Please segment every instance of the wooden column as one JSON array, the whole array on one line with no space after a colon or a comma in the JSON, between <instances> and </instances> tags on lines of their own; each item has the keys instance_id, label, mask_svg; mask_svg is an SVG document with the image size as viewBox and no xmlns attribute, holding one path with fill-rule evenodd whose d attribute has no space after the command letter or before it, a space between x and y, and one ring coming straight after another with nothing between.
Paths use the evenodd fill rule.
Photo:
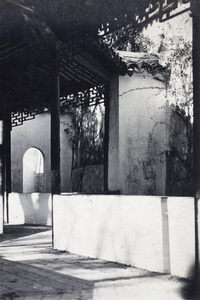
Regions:
<instances>
[{"instance_id":1,"label":"wooden column","mask_svg":"<svg viewBox=\"0 0 200 300\"><path fill-rule=\"evenodd\" d=\"M11 115L8 104L6 102L5 105L4 115L3 126L3 140L4 148L3 146L4 151L3 160L3 179L4 201L4 219L8 224L9 222L9 217L8 196L11 191Z\"/></svg>"},{"instance_id":2,"label":"wooden column","mask_svg":"<svg viewBox=\"0 0 200 300\"><path fill-rule=\"evenodd\" d=\"M194 157L194 187L195 209L195 273L196 289L197 299L200 299L200 217L199 213L200 205L200 1L193 1L193 7L192 11L193 19L193 86L194 92L193 96L194 106L194 135L193 139Z\"/></svg>"},{"instance_id":3,"label":"wooden column","mask_svg":"<svg viewBox=\"0 0 200 300\"><path fill-rule=\"evenodd\" d=\"M108 191L108 158L109 152L108 154L109 148L109 116L110 112L109 97L108 91L106 88L105 93L105 126L104 143L104 192L107 193Z\"/></svg>"},{"instance_id":4,"label":"wooden column","mask_svg":"<svg viewBox=\"0 0 200 300\"><path fill-rule=\"evenodd\" d=\"M60 82L59 78L58 57L58 53L59 49L58 44L57 44L53 52L52 71L51 84L52 82L51 91L51 96L50 94L51 100L51 188L52 194L60 194L61 188L60 165Z\"/></svg>"},{"instance_id":5,"label":"wooden column","mask_svg":"<svg viewBox=\"0 0 200 300\"><path fill-rule=\"evenodd\" d=\"M0 107L0 234L4 233L3 232L4 219L3 206L3 110L1 105Z\"/></svg>"},{"instance_id":6,"label":"wooden column","mask_svg":"<svg viewBox=\"0 0 200 300\"><path fill-rule=\"evenodd\" d=\"M4 140L3 139L3 135L4 125L3 116L4 112L3 105L2 103L0 106L0 193L3 197L3 160L4 154L3 147L4 149L3 144Z\"/></svg>"},{"instance_id":7,"label":"wooden column","mask_svg":"<svg viewBox=\"0 0 200 300\"><path fill-rule=\"evenodd\" d=\"M11 124L11 116L8 103L7 102L9 99L6 97L4 97L5 101L1 103L0 112L1 127L0 138L1 142L0 143L0 167L1 189L1 196L3 200L3 220L8 223L9 222L8 215L8 195L11 191L11 142L10 138Z\"/></svg>"}]
</instances>

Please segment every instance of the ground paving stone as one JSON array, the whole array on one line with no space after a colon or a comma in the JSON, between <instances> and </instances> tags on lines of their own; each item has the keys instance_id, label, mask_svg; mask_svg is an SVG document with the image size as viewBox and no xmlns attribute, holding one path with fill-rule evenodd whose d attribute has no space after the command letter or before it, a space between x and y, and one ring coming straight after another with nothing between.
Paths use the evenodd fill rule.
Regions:
<instances>
[{"instance_id":1,"label":"ground paving stone","mask_svg":"<svg viewBox=\"0 0 200 300\"><path fill-rule=\"evenodd\" d=\"M9 226L6 226L5 234L0 237L0 299L24 299L29 300L42 299L89 300L166 300L195 299L192 294L187 293L185 287L189 282L177 277L153 273L148 271L98 259L93 259L61 251L57 251L52 248L51 241L51 232L49 228L38 226Z\"/></svg>"}]
</instances>

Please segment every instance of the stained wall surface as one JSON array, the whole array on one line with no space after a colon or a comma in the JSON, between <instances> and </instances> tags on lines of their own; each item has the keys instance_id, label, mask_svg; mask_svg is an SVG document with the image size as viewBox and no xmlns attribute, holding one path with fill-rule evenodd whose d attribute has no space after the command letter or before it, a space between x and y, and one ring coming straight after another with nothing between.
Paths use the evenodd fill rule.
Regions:
<instances>
[{"instance_id":1,"label":"stained wall surface","mask_svg":"<svg viewBox=\"0 0 200 300\"><path fill-rule=\"evenodd\" d=\"M162 82L155 80L151 74L144 72L145 73L133 75L133 77L120 77L119 84L119 152L120 162L119 162L121 190L122 194L159 195L165 195L166 162L163 153L167 143L166 126L166 88Z\"/></svg>"},{"instance_id":2,"label":"stained wall surface","mask_svg":"<svg viewBox=\"0 0 200 300\"><path fill-rule=\"evenodd\" d=\"M166 162L165 151L167 147L168 135L167 127L169 122L169 113L168 104L166 96L166 83L156 79L145 70L142 74L134 73L132 77L126 76L119 76L118 81L114 78L111 82L110 117L109 138L108 185L110 191L120 191L121 194L138 195L165 195L166 185Z\"/></svg>"}]
</instances>

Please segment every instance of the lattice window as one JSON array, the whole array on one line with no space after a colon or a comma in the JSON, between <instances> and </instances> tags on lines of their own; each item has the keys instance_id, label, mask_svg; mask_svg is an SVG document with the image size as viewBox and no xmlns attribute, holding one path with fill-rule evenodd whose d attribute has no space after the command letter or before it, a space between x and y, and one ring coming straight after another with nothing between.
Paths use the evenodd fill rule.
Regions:
<instances>
[{"instance_id":1,"label":"lattice window","mask_svg":"<svg viewBox=\"0 0 200 300\"><path fill-rule=\"evenodd\" d=\"M100 104L106 102L108 98L108 86L106 85L101 85L96 87L90 88L82 92L78 92L77 94L72 94L65 97L61 97L60 100L60 105L61 109L64 108L77 107L82 106L86 106L86 107ZM24 122L30 120L35 119L35 116L38 114L49 111L49 109L45 108L41 108L39 109L25 110L17 112L12 112L11 115L11 126L14 127L22 125Z\"/></svg>"},{"instance_id":2,"label":"lattice window","mask_svg":"<svg viewBox=\"0 0 200 300\"><path fill-rule=\"evenodd\" d=\"M71 107L86 106L90 106L97 105L101 103L105 103L106 99L108 95L108 88L106 85L102 85L100 86L91 88L82 92L78 92L76 95L74 94L69 95L61 98L61 107Z\"/></svg>"},{"instance_id":3,"label":"lattice window","mask_svg":"<svg viewBox=\"0 0 200 300\"><path fill-rule=\"evenodd\" d=\"M15 112L11 112L11 126L14 127L22 125L25 122L23 121L33 120L37 114L40 114L46 111L48 111L48 109L41 108L41 109L30 110L26 110Z\"/></svg>"}]
</instances>

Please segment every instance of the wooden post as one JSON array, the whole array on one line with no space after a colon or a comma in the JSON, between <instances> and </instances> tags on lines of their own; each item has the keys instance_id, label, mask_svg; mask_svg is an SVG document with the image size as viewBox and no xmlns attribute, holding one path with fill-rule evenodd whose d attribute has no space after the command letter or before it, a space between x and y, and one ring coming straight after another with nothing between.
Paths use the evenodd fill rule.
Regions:
<instances>
[{"instance_id":1,"label":"wooden post","mask_svg":"<svg viewBox=\"0 0 200 300\"><path fill-rule=\"evenodd\" d=\"M4 233L3 232L4 219L3 198L3 117L2 106L0 106L0 234Z\"/></svg>"},{"instance_id":2,"label":"wooden post","mask_svg":"<svg viewBox=\"0 0 200 300\"><path fill-rule=\"evenodd\" d=\"M51 91L51 96L50 94L51 100L51 185L52 195L55 194L60 194L61 187L60 168L60 89L59 70L57 60L59 48L55 46L56 50L55 48L53 52L54 54L52 68L52 73L51 84L52 82Z\"/></svg>"},{"instance_id":3,"label":"wooden post","mask_svg":"<svg viewBox=\"0 0 200 300\"><path fill-rule=\"evenodd\" d=\"M11 114L9 108L8 103L5 103L4 111L3 130L3 145L4 143L3 152L4 152L3 157L3 175L4 180L3 181L4 201L4 218L5 222L9 223L9 217L8 196L11 191Z\"/></svg>"},{"instance_id":4,"label":"wooden post","mask_svg":"<svg viewBox=\"0 0 200 300\"><path fill-rule=\"evenodd\" d=\"M192 10L193 20L193 88L194 92L193 96L194 106L194 134L193 138L194 158L194 187L195 209L195 265L196 297L198 297L194 299L200 299L200 219L199 215L200 203L200 2L194 0L192 4L193 4Z\"/></svg>"},{"instance_id":5,"label":"wooden post","mask_svg":"<svg viewBox=\"0 0 200 300\"><path fill-rule=\"evenodd\" d=\"M9 106L7 102L8 101L7 97L5 97L5 101L2 101L0 109L1 130L0 137L1 142L0 143L0 167L1 189L1 200L3 200L3 221L7 222L8 223L9 222L8 215L8 195L11 191L11 145L10 141L11 121L11 116L10 112L8 108Z\"/></svg>"},{"instance_id":6,"label":"wooden post","mask_svg":"<svg viewBox=\"0 0 200 300\"><path fill-rule=\"evenodd\" d=\"M109 112L110 108L109 101L109 97L107 88L105 88L105 124L104 142L104 191L105 193L108 192L108 158L109 152L108 154L109 148Z\"/></svg>"}]
</instances>

